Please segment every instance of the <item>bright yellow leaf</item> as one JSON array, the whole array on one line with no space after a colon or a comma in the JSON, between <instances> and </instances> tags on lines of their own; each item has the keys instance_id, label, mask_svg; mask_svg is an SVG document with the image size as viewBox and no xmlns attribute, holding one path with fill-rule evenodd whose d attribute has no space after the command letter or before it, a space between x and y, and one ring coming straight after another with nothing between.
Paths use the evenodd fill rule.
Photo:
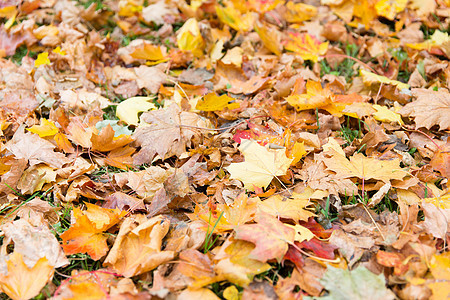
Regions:
<instances>
[{"instance_id":1,"label":"bright yellow leaf","mask_svg":"<svg viewBox=\"0 0 450 300\"><path fill-rule=\"evenodd\" d=\"M407 84L399 81L388 79L387 77L375 74L365 70L361 69L360 74L363 80L364 84L368 85L369 86L376 83L381 83L395 86L400 90L405 89L409 89L410 86Z\"/></svg>"},{"instance_id":2,"label":"bright yellow leaf","mask_svg":"<svg viewBox=\"0 0 450 300\"><path fill-rule=\"evenodd\" d=\"M177 40L178 48L182 50L191 51L195 57L200 57L203 55L203 51L205 44L200 32L199 28L198 23L195 18L191 18L186 21L182 27L178 30L177 35Z\"/></svg>"},{"instance_id":3,"label":"bright yellow leaf","mask_svg":"<svg viewBox=\"0 0 450 300\"><path fill-rule=\"evenodd\" d=\"M52 52L58 54L65 56L63 55L66 55L66 53L63 49L62 51L60 46L56 47L53 51L52 49Z\"/></svg>"},{"instance_id":4,"label":"bright yellow leaf","mask_svg":"<svg viewBox=\"0 0 450 300\"><path fill-rule=\"evenodd\" d=\"M394 20L396 16L396 14L402 12L406 7L408 0L380 0L375 4L375 8L378 15L386 18L390 20Z\"/></svg>"},{"instance_id":5,"label":"bright yellow leaf","mask_svg":"<svg viewBox=\"0 0 450 300\"><path fill-rule=\"evenodd\" d=\"M118 104L116 111L116 116L122 121L128 124L128 125L132 125L137 126L139 123L138 113L156 109L155 105L149 101L154 99L151 97L132 97Z\"/></svg>"},{"instance_id":6,"label":"bright yellow leaf","mask_svg":"<svg viewBox=\"0 0 450 300\"><path fill-rule=\"evenodd\" d=\"M50 65L50 61L48 57L48 52L44 52L39 54L38 53L37 59L35 61L35 67L37 68L42 65Z\"/></svg>"},{"instance_id":7,"label":"bright yellow leaf","mask_svg":"<svg viewBox=\"0 0 450 300\"><path fill-rule=\"evenodd\" d=\"M230 3L227 7L223 7L220 5L216 5L216 11L217 15L221 22L240 32L246 32L253 28L253 26L255 19L254 14L250 13L243 15Z\"/></svg>"},{"instance_id":8,"label":"bright yellow leaf","mask_svg":"<svg viewBox=\"0 0 450 300\"><path fill-rule=\"evenodd\" d=\"M196 109L204 111L220 111L226 108L231 109L235 109L240 107L240 104L235 102L234 103L235 99L225 94L220 96L214 93L210 93L206 95L201 100L197 102Z\"/></svg>"},{"instance_id":9,"label":"bright yellow leaf","mask_svg":"<svg viewBox=\"0 0 450 300\"><path fill-rule=\"evenodd\" d=\"M42 137L53 136L58 133L58 129L55 125L53 121L50 121L46 119L42 118L41 121L40 125L34 125L30 128L26 129L29 131L33 133L38 134L42 139Z\"/></svg>"},{"instance_id":10,"label":"bright yellow leaf","mask_svg":"<svg viewBox=\"0 0 450 300\"><path fill-rule=\"evenodd\" d=\"M289 1L286 5L286 11L284 15L285 18L287 22L294 23L300 23L309 20L317 15L317 8L314 6L302 3L295 3L291 1Z\"/></svg>"},{"instance_id":11,"label":"bright yellow leaf","mask_svg":"<svg viewBox=\"0 0 450 300\"><path fill-rule=\"evenodd\" d=\"M381 106L376 104L372 106L378 112L373 113L373 117L377 120L383 122L393 123L397 123L401 125L405 125L404 124L401 118L401 115L390 110L385 106Z\"/></svg>"},{"instance_id":12,"label":"bright yellow leaf","mask_svg":"<svg viewBox=\"0 0 450 300\"><path fill-rule=\"evenodd\" d=\"M292 51L299 55L303 60L310 60L314 62L318 61L320 56L324 55L327 51L328 47L328 42L321 43L318 39L311 35L307 34L293 33L289 33L289 38L290 38L285 47L286 50Z\"/></svg>"}]
</instances>

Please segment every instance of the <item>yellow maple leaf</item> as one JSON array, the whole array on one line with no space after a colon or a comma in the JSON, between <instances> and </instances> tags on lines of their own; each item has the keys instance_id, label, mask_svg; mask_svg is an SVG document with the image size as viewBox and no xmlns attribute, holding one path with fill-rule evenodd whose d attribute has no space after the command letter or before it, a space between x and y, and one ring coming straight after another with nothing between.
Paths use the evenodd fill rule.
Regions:
<instances>
[{"instance_id":1,"label":"yellow maple leaf","mask_svg":"<svg viewBox=\"0 0 450 300\"><path fill-rule=\"evenodd\" d=\"M302 3L295 3L290 1L286 3L286 8L287 8L285 13L284 16L286 20L287 21L291 23L300 23L309 20L317 15L317 8L314 6Z\"/></svg>"},{"instance_id":2,"label":"yellow maple leaf","mask_svg":"<svg viewBox=\"0 0 450 300\"><path fill-rule=\"evenodd\" d=\"M285 44L285 49L294 52L300 56L304 60L310 60L314 62L318 61L320 56L324 55L327 51L328 47L328 42L321 43L318 39L313 36L306 33L305 34L295 33L289 32L289 39L286 45Z\"/></svg>"},{"instance_id":3,"label":"yellow maple leaf","mask_svg":"<svg viewBox=\"0 0 450 300\"><path fill-rule=\"evenodd\" d=\"M195 18L191 18L186 21L182 27L178 30L177 35L177 40L178 48L182 50L191 51L195 57L200 57L203 55L203 51L205 44L200 32L199 28L198 23Z\"/></svg>"},{"instance_id":4,"label":"yellow maple leaf","mask_svg":"<svg viewBox=\"0 0 450 300\"><path fill-rule=\"evenodd\" d=\"M132 125L137 126L139 123L138 113L143 112L150 110L156 109L155 105L149 101L155 99L151 97L143 97L137 96L139 97L133 97L119 103L116 110L116 116L122 121L128 124L128 125Z\"/></svg>"},{"instance_id":5,"label":"yellow maple leaf","mask_svg":"<svg viewBox=\"0 0 450 300\"><path fill-rule=\"evenodd\" d=\"M49 264L46 257L41 257L31 269L24 263L22 255L18 252L13 252L6 261L6 265L8 270L7 275L3 274L0 274L0 286L1 290L14 300L23 299L29 299L38 295L40 291L52 277L54 272L54 267Z\"/></svg>"},{"instance_id":6,"label":"yellow maple leaf","mask_svg":"<svg viewBox=\"0 0 450 300\"><path fill-rule=\"evenodd\" d=\"M168 60L167 59L166 57L163 53L161 49L161 47L146 43L142 46L137 48L131 53L130 54L131 57L138 59L142 59L149 60L148 64L157 64Z\"/></svg>"},{"instance_id":7,"label":"yellow maple leaf","mask_svg":"<svg viewBox=\"0 0 450 300\"><path fill-rule=\"evenodd\" d=\"M397 123L401 125L405 125L404 124L401 118L401 115L393 111L389 110L386 106L381 106L376 104L372 106L377 111L371 115L377 120L383 122Z\"/></svg>"},{"instance_id":8,"label":"yellow maple leaf","mask_svg":"<svg viewBox=\"0 0 450 300\"><path fill-rule=\"evenodd\" d=\"M220 5L216 5L216 13L218 17L221 22L240 32L246 32L253 28L253 25L256 19L254 15L250 12L246 14L242 15L240 11L235 8L233 4L229 3L226 7Z\"/></svg>"},{"instance_id":9,"label":"yellow maple leaf","mask_svg":"<svg viewBox=\"0 0 450 300\"><path fill-rule=\"evenodd\" d=\"M33 133L38 134L42 139L42 137L53 136L58 133L58 129L55 125L53 121L50 121L44 118L41 118L40 125L34 125L30 128L26 129L29 131Z\"/></svg>"},{"instance_id":10,"label":"yellow maple leaf","mask_svg":"<svg viewBox=\"0 0 450 300\"><path fill-rule=\"evenodd\" d=\"M37 59L36 58L34 66L37 68L42 65L50 65L50 61L48 57L48 52L45 52L38 54Z\"/></svg>"},{"instance_id":11,"label":"yellow maple leaf","mask_svg":"<svg viewBox=\"0 0 450 300\"><path fill-rule=\"evenodd\" d=\"M266 48L276 55L280 55L282 51L281 38L281 34L274 26L270 26L262 23L258 21L255 25L255 30L258 34L261 39L261 40Z\"/></svg>"},{"instance_id":12,"label":"yellow maple leaf","mask_svg":"<svg viewBox=\"0 0 450 300\"><path fill-rule=\"evenodd\" d=\"M296 94L294 93L287 97L286 100L289 104L293 106L299 111L324 107L331 104L331 99L333 95L331 91L327 89L323 89L320 82L308 81L306 84L306 94Z\"/></svg>"},{"instance_id":13,"label":"yellow maple leaf","mask_svg":"<svg viewBox=\"0 0 450 300\"><path fill-rule=\"evenodd\" d=\"M282 196L277 194L259 203L258 208L259 210L267 213L279 218L284 218L293 220L297 222L302 220L303 221L307 221L309 217L315 216L314 213L305 209L305 208L312 203L307 198L299 197L295 192L291 199L286 199Z\"/></svg>"},{"instance_id":14,"label":"yellow maple leaf","mask_svg":"<svg viewBox=\"0 0 450 300\"><path fill-rule=\"evenodd\" d=\"M376 180L380 180L386 183L393 179L402 180L408 173L400 168L400 159L386 160L380 160L376 158L367 157L360 153L351 156L349 160L344 156L332 149L326 152L332 156L324 158L323 161L329 170L334 171L342 179L354 177L366 180L372 179Z\"/></svg>"},{"instance_id":15,"label":"yellow maple leaf","mask_svg":"<svg viewBox=\"0 0 450 300\"><path fill-rule=\"evenodd\" d=\"M245 287L251 283L255 275L267 271L272 267L269 264L250 258L251 252L255 249L255 245L247 241L228 238L223 244L219 253L216 257L219 261L215 266L215 270L218 275L222 276L227 280L237 285Z\"/></svg>"},{"instance_id":16,"label":"yellow maple leaf","mask_svg":"<svg viewBox=\"0 0 450 300\"><path fill-rule=\"evenodd\" d=\"M410 86L408 84L400 82L401 81L392 80L384 76L378 75L368 71L361 69L360 74L364 83L365 84L369 86L376 83L382 83L384 84L396 86L399 90L405 89L409 89Z\"/></svg>"},{"instance_id":17,"label":"yellow maple leaf","mask_svg":"<svg viewBox=\"0 0 450 300\"><path fill-rule=\"evenodd\" d=\"M206 95L202 99L197 102L196 109L204 111L220 111L226 108L231 109L235 109L240 107L240 104L235 102L234 103L235 99L225 94L220 96L219 96L214 93L210 93Z\"/></svg>"},{"instance_id":18,"label":"yellow maple leaf","mask_svg":"<svg viewBox=\"0 0 450 300\"><path fill-rule=\"evenodd\" d=\"M390 20L394 20L397 13L399 13L403 11L406 7L408 0L380 0L375 4L375 8L378 15L386 18Z\"/></svg>"},{"instance_id":19,"label":"yellow maple leaf","mask_svg":"<svg viewBox=\"0 0 450 300\"><path fill-rule=\"evenodd\" d=\"M274 150L260 145L256 142L251 140L243 140L241 144L238 148L245 158L245 161L240 163L233 163L225 169L231 174L230 178L234 178L243 181L245 189L254 190L254 186L266 188L274 177L285 175L293 159L288 158L285 153L285 149L278 149Z\"/></svg>"}]
</instances>

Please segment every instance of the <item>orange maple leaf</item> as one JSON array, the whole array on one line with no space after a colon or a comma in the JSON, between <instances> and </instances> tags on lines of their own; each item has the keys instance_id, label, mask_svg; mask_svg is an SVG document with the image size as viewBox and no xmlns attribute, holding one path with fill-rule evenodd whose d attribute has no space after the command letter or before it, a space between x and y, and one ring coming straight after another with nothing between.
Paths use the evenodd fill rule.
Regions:
<instances>
[{"instance_id":1,"label":"orange maple leaf","mask_svg":"<svg viewBox=\"0 0 450 300\"><path fill-rule=\"evenodd\" d=\"M89 203L85 203L89 210L84 211L84 212L77 208L74 208L73 212L76 222L65 232L60 236L63 240L62 246L66 254L85 253L89 254L93 260L98 260L108 252L108 247L106 242L107 236L104 232L111 227L118 223L120 220L127 212L116 209L105 209Z\"/></svg>"},{"instance_id":2,"label":"orange maple leaf","mask_svg":"<svg viewBox=\"0 0 450 300\"><path fill-rule=\"evenodd\" d=\"M38 295L40 291L52 277L54 272L54 267L49 264L47 258L43 257L38 260L34 266L30 268L24 263L22 255L18 252L14 252L8 257L10 258L6 261L7 271L7 275L0 274L0 287L3 292L13 299L29 299Z\"/></svg>"},{"instance_id":3,"label":"orange maple leaf","mask_svg":"<svg viewBox=\"0 0 450 300\"><path fill-rule=\"evenodd\" d=\"M301 56L302 59L306 60L310 60L316 63L319 59L319 56L324 55L327 51L328 46L328 42L321 43L317 38L311 35L307 34L294 33L290 32L289 35L289 39L285 46L285 49L296 53Z\"/></svg>"}]
</instances>

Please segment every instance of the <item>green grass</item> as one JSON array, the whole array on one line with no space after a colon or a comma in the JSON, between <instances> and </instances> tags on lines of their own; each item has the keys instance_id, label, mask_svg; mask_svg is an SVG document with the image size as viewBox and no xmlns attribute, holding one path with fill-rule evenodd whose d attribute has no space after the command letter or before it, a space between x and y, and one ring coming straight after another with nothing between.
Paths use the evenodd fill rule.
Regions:
<instances>
[{"instance_id":1,"label":"green grass","mask_svg":"<svg viewBox=\"0 0 450 300\"><path fill-rule=\"evenodd\" d=\"M341 63L337 65L331 66L325 58L320 62L321 70L321 76L328 74L339 76L344 76L347 82L351 82L352 78L356 76L357 74L353 67L357 63L353 60L345 58ZM356 58L359 50L358 46L354 44L346 44L345 47L345 54L352 57Z\"/></svg>"},{"instance_id":2,"label":"green grass","mask_svg":"<svg viewBox=\"0 0 450 300\"><path fill-rule=\"evenodd\" d=\"M31 51L29 51L26 45L19 46L16 50L15 54L9 57L15 64L20 65L22 64L22 58L26 56L28 56L32 58L36 58L37 56L37 52Z\"/></svg>"}]
</instances>

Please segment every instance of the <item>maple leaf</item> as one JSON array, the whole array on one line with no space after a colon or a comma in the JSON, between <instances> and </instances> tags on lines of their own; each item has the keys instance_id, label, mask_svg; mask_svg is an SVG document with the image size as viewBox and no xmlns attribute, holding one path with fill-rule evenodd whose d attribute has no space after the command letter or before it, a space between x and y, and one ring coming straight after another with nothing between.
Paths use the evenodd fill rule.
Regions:
<instances>
[{"instance_id":1,"label":"maple leaf","mask_svg":"<svg viewBox=\"0 0 450 300\"><path fill-rule=\"evenodd\" d=\"M238 226L246 223L252 221L255 215L259 201L259 198L248 198L245 193L241 193L231 204L218 204L215 210L211 211L209 207L200 205L200 204L195 207L194 213L188 215L191 220L200 219L209 224L210 227L214 227L214 233L219 233L233 229Z\"/></svg>"},{"instance_id":2,"label":"maple leaf","mask_svg":"<svg viewBox=\"0 0 450 300\"><path fill-rule=\"evenodd\" d=\"M199 134L191 129L182 126L184 125L191 126L207 127L208 123L204 121L196 114L188 112L181 112L180 108L175 104L171 104L168 108L143 113L141 116L141 122L147 123L136 130L133 136L137 145L141 146L141 150L133 156L135 164L141 164L151 162L156 153L163 159L169 156L175 155L179 155L185 151L186 144L190 141L192 137Z\"/></svg>"},{"instance_id":3,"label":"maple leaf","mask_svg":"<svg viewBox=\"0 0 450 300\"><path fill-rule=\"evenodd\" d=\"M314 213L305 209L305 207L311 204L309 200L304 198L299 197L298 198L299 194L293 192L292 199L284 199L284 197L280 195L275 195L263 201L258 204L258 208L259 210L272 215L276 217L283 218L291 219L297 222L301 220L306 221L310 217L315 215Z\"/></svg>"},{"instance_id":4,"label":"maple leaf","mask_svg":"<svg viewBox=\"0 0 450 300\"><path fill-rule=\"evenodd\" d=\"M108 253L108 247L106 241L108 238L104 231L118 223L120 219L126 212L115 209L105 209L89 203L85 203L89 210L84 211L84 212L77 208L74 208L73 213L76 222L66 231L62 234L60 236L63 241L62 245L65 253L68 254L83 253L85 252L90 255L93 260L98 260Z\"/></svg>"},{"instance_id":5,"label":"maple leaf","mask_svg":"<svg viewBox=\"0 0 450 300\"><path fill-rule=\"evenodd\" d=\"M226 108L230 109L235 109L240 107L240 104L235 102L234 103L235 99L225 94L220 96L218 96L214 93L209 93L203 97L203 99L197 102L196 109L204 111L218 111L222 110Z\"/></svg>"},{"instance_id":6,"label":"maple leaf","mask_svg":"<svg viewBox=\"0 0 450 300\"><path fill-rule=\"evenodd\" d=\"M37 227L34 226L24 219L20 219L15 221L5 223L0 227L4 235L4 242L1 249L6 252L7 245L14 244L14 251L20 253L23 261L30 268L34 266L40 258L45 258L48 264L57 268L68 265L69 263L63 252L59 243L56 238L45 225ZM24 211L18 213L18 215L24 214L26 212ZM35 200L32 204L37 205ZM28 210L29 215L32 213Z\"/></svg>"},{"instance_id":7,"label":"maple leaf","mask_svg":"<svg viewBox=\"0 0 450 300\"><path fill-rule=\"evenodd\" d=\"M119 103L116 109L116 116L122 121L130 125L137 126L139 122L138 113L147 111L151 109L153 110L157 107L153 104L148 101L155 99L150 97L133 97Z\"/></svg>"},{"instance_id":8,"label":"maple leaf","mask_svg":"<svg viewBox=\"0 0 450 300\"><path fill-rule=\"evenodd\" d=\"M271 215L263 212L260 212L257 216L257 224L247 224L239 226L235 230L235 238L248 241L254 243L256 247L251 252L249 256L250 258L265 262L271 259L275 259L280 262L284 255L288 250L289 246L287 245L294 243L295 231L291 228L286 226Z\"/></svg>"},{"instance_id":9,"label":"maple leaf","mask_svg":"<svg viewBox=\"0 0 450 300\"><path fill-rule=\"evenodd\" d=\"M416 128L423 127L429 129L435 125L439 125L441 130L450 130L450 94L447 90L441 89L438 91L434 91L423 89L413 89L412 92L417 99L414 101L405 105L405 106L398 112L404 116L411 116L415 118Z\"/></svg>"},{"instance_id":10,"label":"maple leaf","mask_svg":"<svg viewBox=\"0 0 450 300\"><path fill-rule=\"evenodd\" d=\"M43 118L41 118L41 124L39 125L34 125L30 128L27 128L28 131L39 135L39 137L53 136L58 133L58 129L53 122Z\"/></svg>"},{"instance_id":11,"label":"maple leaf","mask_svg":"<svg viewBox=\"0 0 450 300\"><path fill-rule=\"evenodd\" d=\"M310 60L316 63L319 59L319 56L323 55L327 52L328 46L328 42L321 43L318 39L311 35L307 34L302 34L289 32L289 38L290 38L285 46L285 49L297 53L302 59L306 60Z\"/></svg>"},{"instance_id":12,"label":"maple leaf","mask_svg":"<svg viewBox=\"0 0 450 300\"><path fill-rule=\"evenodd\" d=\"M25 299L29 299L38 295L40 291L52 277L54 272L54 267L50 265L45 257L40 258L32 268L28 267L23 261L22 254L15 251L11 254L6 262L7 270L7 274L0 273L0 286L1 290L14 300Z\"/></svg>"},{"instance_id":13,"label":"maple leaf","mask_svg":"<svg viewBox=\"0 0 450 300\"><path fill-rule=\"evenodd\" d=\"M334 171L339 177L344 178L356 177L367 180L370 179L380 180L384 182L388 182L393 179L402 180L408 173L400 168L400 160L396 159L385 161L374 158L366 157L360 153L351 156L349 161L344 155L338 153L334 150L330 150L331 158L326 157L322 159L328 169Z\"/></svg>"},{"instance_id":14,"label":"maple leaf","mask_svg":"<svg viewBox=\"0 0 450 300\"><path fill-rule=\"evenodd\" d=\"M362 69L361 68L360 73L364 83L365 84L369 86L376 83L380 83L390 85L392 85L396 87L400 90L405 89L409 89L409 85L401 82L399 81L388 79L387 77L375 74Z\"/></svg>"},{"instance_id":15,"label":"maple leaf","mask_svg":"<svg viewBox=\"0 0 450 300\"><path fill-rule=\"evenodd\" d=\"M325 288L329 291L330 295L328 298L333 299L338 299L342 300L347 299L381 299L395 299L395 295L390 290L386 289L384 275L382 274L377 276L364 267L360 266L352 271L339 269L328 265L327 271L320 281Z\"/></svg>"},{"instance_id":16,"label":"maple leaf","mask_svg":"<svg viewBox=\"0 0 450 300\"><path fill-rule=\"evenodd\" d=\"M218 261L214 268L217 274L222 276L227 280L239 286L248 286L252 281L255 275L262 273L270 269L270 265L252 258L250 256L255 247L252 243L241 240L237 240L230 237L224 242L215 258Z\"/></svg>"},{"instance_id":17,"label":"maple leaf","mask_svg":"<svg viewBox=\"0 0 450 300\"><path fill-rule=\"evenodd\" d=\"M261 146L257 143L251 140L243 140L241 144L238 148L245 158L245 161L240 163L233 163L229 166L225 168L231 174L230 178L235 178L240 180L244 183L244 187L250 190L254 190L254 186L266 188L275 176L280 176L285 175L293 159L287 158L284 149L271 150L266 147Z\"/></svg>"},{"instance_id":18,"label":"maple leaf","mask_svg":"<svg viewBox=\"0 0 450 300\"><path fill-rule=\"evenodd\" d=\"M190 286L194 288L199 288L213 283L218 281L222 281L223 277L216 274L214 270L212 261L210 259L207 254L203 254L197 250L192 249L188 249L180 252L180 258L181 260L178 269L182 274L186 276L190 277L195 280Z\"/></svg>"},{"instance_id":19,"label":"maple leaf","mask_svg":"<svg viewBox=\"0 0 450 300\"><path fill-rule=\"evenodd\" d=\"M172 251L161 251L162 244L162 240L169 230L169 220L161 216L159 216L149 219L145 218L132 217L125 219L120 228L119 233L110 251L103 264L110 267L124 276L130 277L144 273L154 269L161 264L173 259L176 254Z\"/></svg>"},{"instance_id":20,"label":"maple leaf","mask_svg":"<svg viewBox=\"0 0 450 300\"><path fill-rule=\"evenodd\" d=\"M321 108L331 104L331 99L333 95L329 89L323 89L320 82L308 81L306 85L307 94L296 94L294 93L287 97L286 100L289 104L293 106L299 111L303 110Z\"/></svg>"},{"instance_id":21,"label":"maple leaf","mask_svg":"<svg viewBox=\"0 0 450 300\"><path fill-rule=\"evenodd\" d=\"M64 154L53 151L55 147L53 144L35 134L29 133L25 133L22 125L16 131L12 139L5 144L5 146L17 159L23 158L29 161L30 165L34 165L43 162L53 167L60 168L65 164L71 161Z\"/></svg>"},{"instance_id":22,"label":"maple leaf","mask_svg":"<svg viewBox=\"0 0 450 300\"><path fill-rule=\"evenodd\" d=\"M107 126L103 128L98 134L92 134L91 138L90 138L93 151L97 151L106 152L120 148L128 144L133 141L132 137L128 135L121 135L115 138L115 132L111 125L108 124Z\"/></svg>"}]
</instances>

